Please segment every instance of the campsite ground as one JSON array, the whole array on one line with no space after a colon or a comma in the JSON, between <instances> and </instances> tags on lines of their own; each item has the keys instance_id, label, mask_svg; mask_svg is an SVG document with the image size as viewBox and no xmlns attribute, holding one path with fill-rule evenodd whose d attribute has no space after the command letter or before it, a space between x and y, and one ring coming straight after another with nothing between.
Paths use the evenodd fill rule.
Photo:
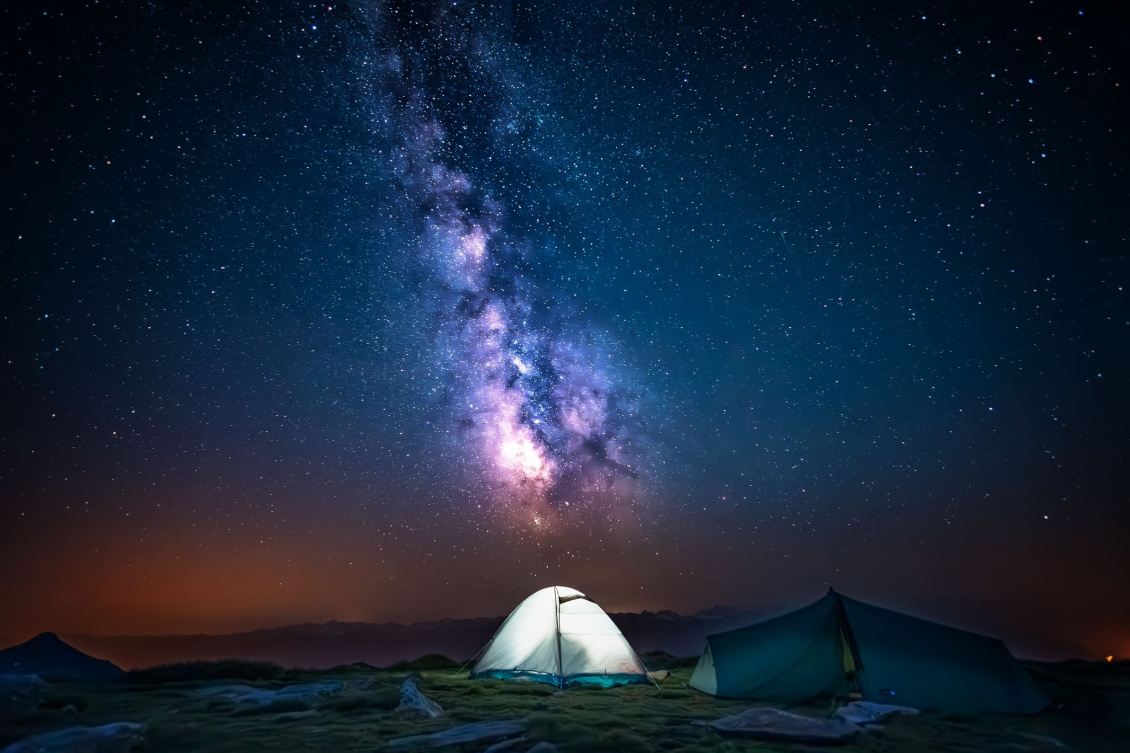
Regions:
<instances>
[{"instance_id":1,"label":"campsite ground","mask_svg":"<svg viewBox=\"0 0 1130 753\"><path fill-rule=\"evenodd\" d=\"M788 751L812 749L808 746L727 738L691 722L714 719L756 705L749 702L720 700L683 687L690 669L678 668L660 687L634 686L606 690L580 688L562 692L543 684L452 678L450 670L423 670L420 688L446 710L444 715L431 721L394 713L408 668L398 671L352 667L326 671L287 671L270 679L251 679L237 668L235 679L186 679L182 673L155 673L100 688L54 685L38 708L0 722L0 748L25 736L70 725L133 721L150 725L142 751L375 751L394 738L481 720L524 719L529 724L528 745L511 749L518 752L543 739L563 751L733 751ZM851 751L1126 751L1130 733L1130 663L1103 665L1071 663L1030 667L1059 708L1034 717L925 714L899 719L841 749ZM343 682L345 691L310 702L290 700L259 706L199 696L200 689L234 683L272 689L299 682ZM828 715L831 706L810 706L792 710L813 715ZM450 750L484 750L485 743Z\"/></svg>"}]
</instances>

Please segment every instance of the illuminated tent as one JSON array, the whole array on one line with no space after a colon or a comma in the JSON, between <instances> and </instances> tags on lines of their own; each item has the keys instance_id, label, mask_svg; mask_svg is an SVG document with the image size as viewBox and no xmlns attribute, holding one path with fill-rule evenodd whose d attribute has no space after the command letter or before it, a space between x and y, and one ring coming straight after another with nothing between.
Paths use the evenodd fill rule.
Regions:
<instances>
[{"instance_id":1,"label":"illuminated tent","mask_svg":"<svg viewBox=\"0 0 1130 753\"><path fill-rule=\"evenodd\" d=\"M523 601L507 618L487 645L471 673L471 677L524 678L554 684L561 687L571 684L587 684L607 687L627 683L648 683L646 670L620 631L600 607L587 599L583 593L567 587L557 586L539 590Z\"/></svg>"},{"instance_id":2,"label":"illuminated tent","mask_svg":"<svg viewBox=\"0 0 1130 753\"><path fill-rule=\"evenodd\" d=\"M819 697L846 697L850 692L860 693L865 700L909 706L925 710L1037 713L1051 702L1018 663L1002 641L856 601L830 590L821 600L791 613L750 626L710 636L691 679L691 686L715 696L796 703Z\"/></svg>"}]
</instances>

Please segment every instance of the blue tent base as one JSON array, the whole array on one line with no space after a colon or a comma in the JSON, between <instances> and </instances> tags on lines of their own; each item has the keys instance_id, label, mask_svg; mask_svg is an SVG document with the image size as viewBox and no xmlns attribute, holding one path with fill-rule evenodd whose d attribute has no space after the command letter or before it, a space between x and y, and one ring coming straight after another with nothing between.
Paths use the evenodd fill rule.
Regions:
<instances>
[{"instance_id":1,"label":"blue tent base","mask_svg":"<svg viewBox=\"0 0 1130 753\"><path fill-rule=\"evenodd\" d=\"M471 679L489 678L507 680L525 680L550 684L558 687L583 686L607 688L627 684L646 684L650 682L646 675L630 674L602 675L585 675L562 677L556 674L513 670L509 671L494 670L485 672L472 674Z\"/></svg>"}]
</instances>

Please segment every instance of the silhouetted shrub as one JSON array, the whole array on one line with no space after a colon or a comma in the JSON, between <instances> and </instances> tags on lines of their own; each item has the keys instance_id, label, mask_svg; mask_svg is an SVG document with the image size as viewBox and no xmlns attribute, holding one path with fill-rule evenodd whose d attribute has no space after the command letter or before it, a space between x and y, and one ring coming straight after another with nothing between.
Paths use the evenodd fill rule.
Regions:
<instances>
[{"instance_id":1,"label":"silhouetted shrub","mask_svg":"<svg viewBox=\"0 0 1130 753\"><path fill-rule=\"evenodd\" d=\"M176 663L129 671L123 677L123 682L145 684L153 684L177 682L204 681L219 679L260 680L276 680L283 674L283 668L275 663L237 660L223 660L221 661L203 661Z\"/></svg>"},{"instance_id":2,"label":"silhouetted shrub","mask_svg":"<svg viewBox=\"0 0 1130 753\"><path fill-rule=\"evenodd\" d=\"M670 670L693 667L697 664L699 657L677 657L666 652L657 650L643 653L638 656L648 671Z\"/></svg>"},{"instance_id":3,"label":"silhouetted shrub","mask_svg":"<svg viewBox=\"0 0 1130 753\"><path fill-rule=\"evenodd\" d=\"M59 692L50 692L44 696L40 703L40 707L44 709L64 709L71 706L77 713L85 710L87 703L87 698L83 695L73 693Z\"/></svg>"},{"instance_id":4,"label":"silhouetted shrub","mask_svg":"<svg viewBox=\"0 0 1130 753\"><path fill-rule=\"evenodd\" d=\"M438 670L456 670L460 668L460 664L441 654L437 654L433 653L424 655L413 661L401 661L386 668L390 671L415 671Z\"/></svg>"}]
</instances>

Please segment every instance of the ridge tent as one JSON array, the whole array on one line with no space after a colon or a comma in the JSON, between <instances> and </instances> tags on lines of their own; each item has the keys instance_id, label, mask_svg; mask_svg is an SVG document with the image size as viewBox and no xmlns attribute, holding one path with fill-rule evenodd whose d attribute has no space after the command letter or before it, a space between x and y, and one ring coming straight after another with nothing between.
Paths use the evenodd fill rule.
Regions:
<instances>
[{"instance_id":1,"label":"ridge tent","mask_svg":"<svg viewBox=\"0 0 1130 753\"><path fill-rule=\"evenodd\" d=\"M796 703L819 697L844 697L855 691L865 700L910 706L925 710L1035 713L1049 706L1051 702L1019 664L1002 641L860 602L830 590L823 598L796 611L747 627L708 636L706 647L691 678L691 686L715 696Z\"/></svg>"},{"instance_id":2,"label":"ridge tent","mask_svg":"<svg viewBox=\"0 0 1130 753\"><path fill-rule=\"evenodd\" d=\"M608 687L622 684L649 681L645 668L619 630L603 610L580 592L567 587L556 586L539 590L524 600L505 620L486 647L482 656L472 670L471 677L526 678L563 687L570 684L587 684Z\"/></svg>"}]
</instances>

